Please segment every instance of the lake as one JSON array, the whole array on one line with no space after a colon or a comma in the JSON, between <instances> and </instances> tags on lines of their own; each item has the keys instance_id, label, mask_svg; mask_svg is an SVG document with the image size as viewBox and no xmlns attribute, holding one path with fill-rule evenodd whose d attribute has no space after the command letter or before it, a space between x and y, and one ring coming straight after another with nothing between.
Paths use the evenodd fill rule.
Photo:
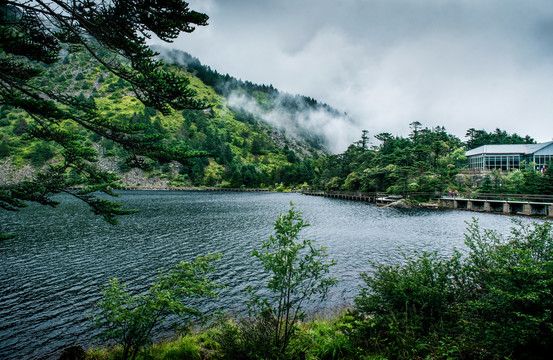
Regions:
<instances>
[{"instance_id":1,"label":"lake","mask_svg":"<svg viewBox=\"0 0 553 360\"><path fill-rule=\"evenodd\" d=\"M309 305L314 309L329 309L351 304L359 289L361 272L370 270L369 261L392 263L401 261L401 253L416 250L437 251L446 256L456 248L463 249L466 222L477 216L482 227L507 232L512 221L508 216L472 212L379 208L371 204L288 193L200 192L179 192L130 191L121 193L119 200L128 208L140 209L139 213L121 218L119 225L112 226L95 216L80 202L67 196L62 197L63 203L55 209L33 205L17 213L0 212L3 232L18 233L18 237L0 242L0 359L56 359L63 349L73 344L90 345L95 332L89 325L88 316L101 296L108 279L116 277L136 290L145 289L162 269L166 269L183 260L188 261L211 252L223 254L216 276L218 282L228 287L220 292L220 298L203 304L204 311L221 309L240 314L246 309L245 286L261 287L264 276L259 265L250 256L250 252L273 233L273 223L280 213L289 210L291 201L311 225L302 232L303 237L313 239L328 249L329 258L337 261L338 265L332 268L332 275L339 278L338 286L333 288L327 300ZM522 217L523 223L534 220Z\"/></svg>"}]
</instances>

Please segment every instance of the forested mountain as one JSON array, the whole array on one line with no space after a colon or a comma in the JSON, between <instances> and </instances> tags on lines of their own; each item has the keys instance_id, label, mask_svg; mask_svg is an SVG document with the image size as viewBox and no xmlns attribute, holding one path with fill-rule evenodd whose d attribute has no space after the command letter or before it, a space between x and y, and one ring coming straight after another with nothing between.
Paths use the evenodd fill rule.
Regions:
<instances>
[{"instance_id":1,"label":"forested mountain","mask_svg":"<svg viewBox=\"0 0 553 360\"><path fill-rule=\"evenodd\" d=\"M61 62L45 67L47 79L42 86L71 95L77 95L80 100L94 103L110 121L121 123L128 121L131 126L144 126L152 137L165 137L168 145L198 151L198 156L184 164L151 162L147 164L148 172L130 168L128 153L107 139L81 128L71 129L87 137L87 144L100 152L102 166L118 172L123 184L149 186L164 184L179 186L272 187L280 185L294 186L311 181L314 175L311 161L326 153L324 139L303 127L301 114L310 111L322 111L335 115L337 111L310 98L282 94L271 86L259 85L237 80L227 75L223 76L200 64L198 60L183 52L171 52L173 58L180 55L180 61L167 61L166 69L172 72L186 72L190 81L190 86L207 105L204 111L185 110L165 116L154 109L144 106L132 93L130 84L109 72L86 53L66 51ZM43 141L25 139L32 121L26 113L6 106L0 106L0 160L2 168L1 183L20 181L37 169L60 160L57 155L63 150ZM274 110L278 110L283 121L279 126L264 116ZM242 104L238 101L242 95Z\"/></svg>"},{"instance_id":2,"label":"forested mountain","mask_svg":"<svg viewBox=\"0 0 553 360\"><path fill-rule=\"evenodd\" d=\"M260 85L234 78L228 74L224 75L219 73L208 66L201 64L199 60L185 52L177 50L170 50L154 47L165 61L170 64L182 65L191 73L200 79L205 84L213 88L217 94L223 96L227 101L227 105L235 112L261 119L273 127L286 133L288 137L305 139L310 145L317 149L323 146L329 147L335 139L331 137L336 133L332 130L330 135L326 125L330 123L337 123L346 126L351 124L352 120L345 113L341 113L327 104L319 102L313 98L299 95L293 95L281 92L271 85Z\"/></svg>"}]
</instances>

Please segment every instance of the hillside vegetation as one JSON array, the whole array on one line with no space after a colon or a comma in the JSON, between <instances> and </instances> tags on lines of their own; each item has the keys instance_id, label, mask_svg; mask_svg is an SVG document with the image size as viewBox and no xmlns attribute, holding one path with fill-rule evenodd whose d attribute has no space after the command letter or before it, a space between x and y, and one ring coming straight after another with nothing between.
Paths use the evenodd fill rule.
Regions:
<instances>
[{"instance_id":1,"label":"hillside vegetation","mask_svg":"<svg viewBox=\"0 0 553 360\"><path fill-rule=\"evenodd\" d=\"M172 72L184 72L188 75L191 87L209 107L202 111L185 110L165 116L154 109L145 106L135 97L129 84L111 73L85 53L66 51L61 62L46 67L47 76L40 86L72 95L95 104L109 120L122 124L142 124L148 127L147 133L153 136L164 136L168 144L199 152L197 157L190 160L185 164L152 162L147 164L150 171L131 169L126 151L116 146L113 142L74 125L66 124L66 128L85 136L87 144L100 153L99 166L117 172L124 186L158 187L162 185L183 186L257 187L294 186L308 182L313 178L312 160L327 153L322 138L311 135L297 121L292 132L272 126L258 114L241 107L230 106L228 101L229 91L246 97L259 108L268 110L278 108L292 124L306 108L321 108L325 111L335 111L327 106L322 107L314 100L297 96L281 94L271 86L256 85L239 81L227 75L223 77L184 53L178 53L190 59L188 67L174 62L165 68ZM0 163L2 167L1 183L7 184L20 181L30 176L38 169L59 160L60 149L50 143L26 138L26 134L33 121L25 112L5 106L0 106ZM224 86L228 91L221 91Z\"/></svg>"}]
</instances>

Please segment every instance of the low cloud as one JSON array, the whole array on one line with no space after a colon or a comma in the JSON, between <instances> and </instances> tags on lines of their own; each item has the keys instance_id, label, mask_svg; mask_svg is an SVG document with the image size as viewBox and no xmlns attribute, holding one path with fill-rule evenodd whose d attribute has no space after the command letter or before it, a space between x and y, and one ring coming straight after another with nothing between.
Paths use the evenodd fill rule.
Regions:
<instances>
[{"instance_id":1,"label":"low cloud","mask_svg":"<svg viewBox=\"0 0 553 360\"><path fill-rule=\"evenodd\" d=\"M290 95L279 95L279 97L273 100L276 105L270 110L265 110L260 107L256 100L240 92L233 91L227 99L227 103L231 108L242 109L257 118L262 120L273 127L283 131L289 136L298 137L307 135L312 136L316 136L323 141L323 142L331 152L340 152L349 145L352 141L350 134L354 134L355 126L346 114L338 114L320 106L314 108L303 104L302 109L298 111L292 111L285 105L280 104L284 101L284 97ZM300 98L296 101L302 101Z\"/></svg>"},{"instance_id":2,"label":"low cloud","mask_svg":"<svg viewBox=\"0 0 553 360\"><path fill-rule=\"evenodd\" d=\"M330 152L340 152L349 146L352 142L360 137L361 131L357 131L357 126L348 115L322 103L311 103L303 96L289 94L280 92L272 93L268 95L270 99L267 106L260 106L257 100L242 91L231 90L233 85L222 83L223 92L229 106L233 109L242 110L248 113L290 136L297 138L317 138ZM167 63L189 66L194 63L198 64L198 60L185 52L154 45L153 47Z\"/></svg>"}]
</instances>

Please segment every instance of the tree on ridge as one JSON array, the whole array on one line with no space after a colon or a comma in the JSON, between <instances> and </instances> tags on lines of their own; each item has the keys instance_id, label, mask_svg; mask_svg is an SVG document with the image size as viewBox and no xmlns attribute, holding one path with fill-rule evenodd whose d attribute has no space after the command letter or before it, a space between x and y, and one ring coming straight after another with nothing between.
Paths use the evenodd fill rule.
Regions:
<instances>
[{"instance_id":1,"label":"tree on ridge","mask_svg":"<svg viewBox=\"0 0 553 360\"><path fill-rule=\"evenodd\" d=\"M101 215L110 223L117 223L117 216L131 212L121 208L121 204L99 198L92 194L97 191L116 196L112 190L118 188L116 175L97 166L98 152L84 144L83 136L72 130L68 123L93 132L118 144L130 154L126 161L131 167L147 168L147 158L164 163L171 161L185 162L189 158L204 155L185 146L171 147L164 144L162 134L147 134L145 124L117 123L104 116L94 101L44 85L56 80L49 77L48 67L61 61L66 51L85 51L107 70L129 83L137 97L144 105L168 114L173 110L206 108L205 104L197 99L195 91L189 87L189 81L185 76L164 70L156 54L146 45L152 34L169 43L182 32L190 33L198 26L207 26L208 15L188 9L188 3L180 0L75 0L0 0L0 107L23 110L31 118L22 139L37 139L56 144L60 150L61 160L40 171L31 180L9 185L0 185L0 208L14 212L32 202L53 206L59 204L51 196L61 192L69 193L87 203L95 214ZM79 191L67 190L79 186Z\"/></svg>"}]
</instances>

